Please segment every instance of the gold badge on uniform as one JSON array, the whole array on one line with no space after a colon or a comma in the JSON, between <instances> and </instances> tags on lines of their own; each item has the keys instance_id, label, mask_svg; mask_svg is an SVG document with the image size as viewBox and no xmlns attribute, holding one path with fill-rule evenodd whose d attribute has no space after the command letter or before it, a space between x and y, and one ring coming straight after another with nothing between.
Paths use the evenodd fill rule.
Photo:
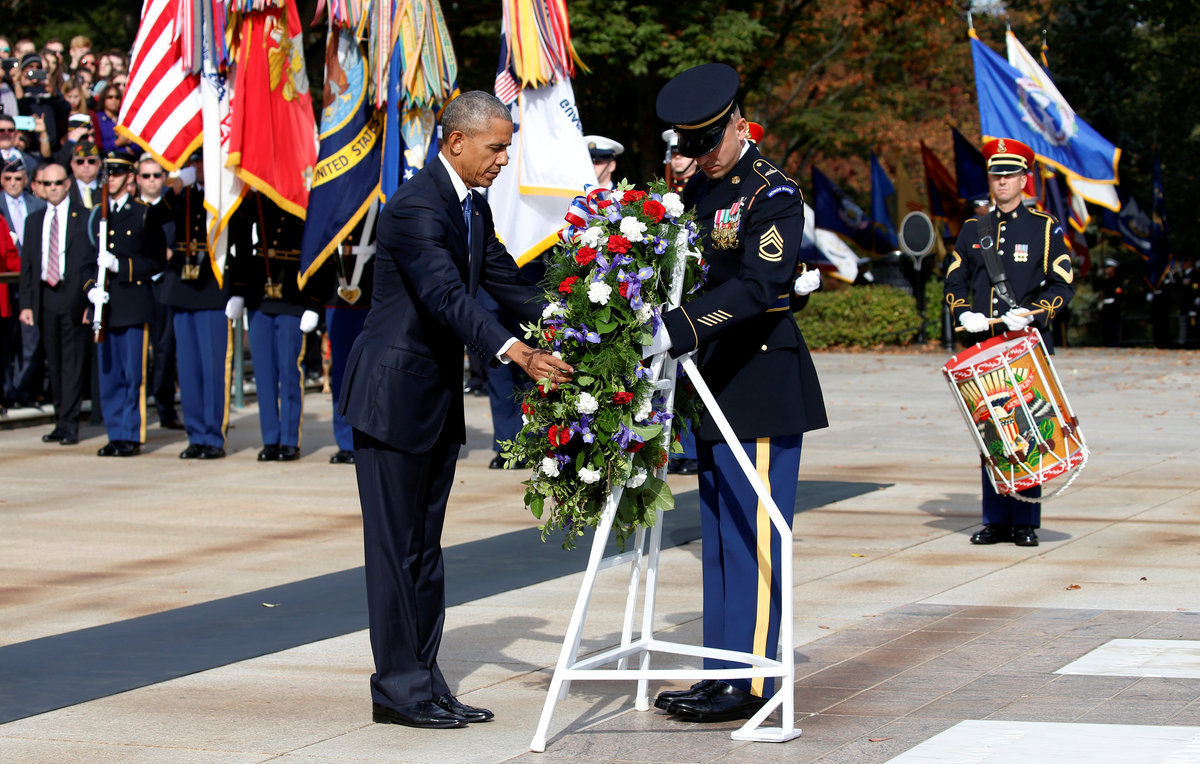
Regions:
<instances>
[{"instance_id":1,"label":"gold badge on uniform","mask_svg":"<svg viewBox=\"0 0 1200 764\"><path fill-rule=\"evenodd\" d=\"M189 263L182 266L181 275L181 280L195 280L199 278L200 272L200 268L199 264L193 263Z\"/></svg>"},{"instance_id":2,"label":"gold badge on uniform","mask_svg":"<svg viewBox=\"0 0 1200 764\"><path fill-rule=\"evenodd\" d=\"M717 211L714 215L714 223L711 235L712 242L714 249L733 249L737 247L737 233L740 222L740 215L743 203L740 199L728 208Z\"/></svg>"},{"instance_id":3,"label":"gold badge on uniform","mask_svg":"<svg viewBox=\"0 0 1200 764\"><path fill-rule=\"evenodd\" d=\"M268 299L282 299L282 284L278 284L268 281L264 287L264 297Z\"/></svg>"},{"instance_id":4,"label":"gold badge on uniform","mask_svg":"<svg viewBox=\"0 0 1200 764\"><path fill-rule=\"evenodd\" d=\"M350 304L355 304L361 296L362 292L361 288L356 287L352 287L348 285L339 285L337 289L337 294L341 299Z\"/></svg>"},{"instance_id":5,"label":"gold badge on uniform","mask_svg":"<svg viewBox=\"0 0 1200 764\"><path fill-rule=\"evenodd\" d=\"M759 257L769 262L778 262L782 259L784 241L776 226L772 225L760 238Z\"/></svg>"}]
</instances>

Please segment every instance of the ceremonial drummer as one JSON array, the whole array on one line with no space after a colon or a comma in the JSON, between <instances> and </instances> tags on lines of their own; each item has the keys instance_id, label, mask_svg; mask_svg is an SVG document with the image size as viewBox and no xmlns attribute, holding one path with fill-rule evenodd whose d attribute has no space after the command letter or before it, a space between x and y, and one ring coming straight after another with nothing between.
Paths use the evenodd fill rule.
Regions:
<instances>
[{"instance_id":1,"label":"ceremonial drummer","mask_svg":"<svg viewBox=\"0 0 1200 764\"><path fill-rule=\"evenodd\" d=\"M253 193L244 200L238 214L241 219L230 267L231 293L226 309L226 316L233 322L240 320L243 309L248 310L248 336L253 363L263 447L257 455L258 461L292 461L299 458L304 384L303 364L306 335L315 329L319 321L320 301L301 292L298 282L303 222L259 193Z\"/></svg>"},{"instance_id":2,"label":"ceremonial drummer","mask_svg":"<svg viewBox=\"0 0 1200 764\"><path fill-rule=\"evenodd\" d=\"M216 261L209 253L202 183L203 157L197 152L189 160L166 198L174 221L175 242L169 251L162 292L164 302L171 309L175 340L180 404L189 443L179 458L209 460L224 457L229 405L231 362L229 354L231 329L224 312L229 291L224 280L224 263Z\"/></svg>"},{"instance_id":3,"label":"ceremonial drummer","mask_svg":"<svg viewBox=\"0 0 1200 764\"><path fill-rule=\"evenodd\" d=\"M1048 353L1054 353L1049 328L1050 321L1064 309L1074 294L1072 263L1060 223L1049 215L1022 205L1024 183L1036 157L1027 145L1008 138L986 142L982 150L987 163L989 188L995 206L991 213L965 221L956 243L945 277L944 298L956 322L966 331L970 343L1033 325L1038 329ZM1026 500L998 494L989 481L986 466L982 466L982 529L971 537L972 544L992 544L1011 541L1020 546L1038 546L1036 530L1040 525L1040 486L1020 492Z\"/></svg>"},{"instance_id":4,"label":"ceremonial drummer","mask_svg":"<svg viewBox=\"0 0 1200 764\"><path fill-rule=\"evenodd\" d=\"M150 215L151 207L128 192L128 182L134 163L125 153L109 152L105 158L108 210L96 205L90 214L91 230L101 248L98 253L96 279L89 291L89 302L105 306L102 316L103 338L98 348L100 405L109 441L96 455L127 457L137 455L146 435L145 410L146 404L145 371L149 340L149 326L156 308L151 278L163 270L165 247L161 224ZM100 239L101 221L105 219L106 235Z\"/></svg>"},{"instance_id":5,"label":"ceremonial drummer","mask_svg":"<svg viewBox=\"0 0 1200 764\"><path fill-rule=\"evenodd\" d=\"M821 390L807 346L789 309L789 292L798 261L803 229L803 199L796 183L763 157L749 141L748 124L738 107L738 74L725 64L707 64L687 70L670 81L657 96L657 116L674 126L681 155L695 159L700 170L685 187L683 203L695 209L701 232L700 246L710 269L705 293L663 316L664 329L644 352L648 354L667 348L674 357L699 349L699 368L740 442L726 444L710 412L705 412L697 434L703 542L704 645L775 659L777 653L782 596L791 596L791 582L779 582L782 549L779 537L750 482L737 463L732 448L744 450L789 525L794 507L803 433L828 426ZM699 681L688 691L660 693L655 705L688 721L714 722L751 717L774 691L774 678ZM745 668L742 662L705 658L705 669Z\"/></svg>"}]
</instances>

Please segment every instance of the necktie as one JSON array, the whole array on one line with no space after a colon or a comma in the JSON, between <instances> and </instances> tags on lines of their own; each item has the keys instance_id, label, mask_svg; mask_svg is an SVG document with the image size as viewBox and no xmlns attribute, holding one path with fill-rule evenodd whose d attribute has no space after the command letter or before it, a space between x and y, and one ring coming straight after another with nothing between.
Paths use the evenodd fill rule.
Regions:
<instances>
[{"instance_id":1,"label":"necktie","mask_svg":"<svg viewBox=\"0 0 1200 764\"><path fill-rule=\"evenodd\" d=\"M47 276L46 281L52 288L60 282L59 274L60 270L58 250L59 246L59 218L57 212L53 207L49 207L46 212L52 216L50 227L47 257Z\"/></svg>"},{"instance_id":2,"label":"necktie","mask_svg":"<svg viewBox=\"0 0 1200 764\"><path fill-rule=\"evenodd\" d=\"M81 186L81 197L86 208L91 210L92 206L91 187L85 184Z\"/></svg>"},{"instance_id":3,"label":"necktie","mask_svg":"<svg viewBox=\"0 0 1200 764\"><path fill-rule=\"evenodd\" d=\"M463 202L463 210L464 220L467 228L468 256L471 251L472 233L473 205L473 196L469 190Z\"/></svg>"}]
</instances>

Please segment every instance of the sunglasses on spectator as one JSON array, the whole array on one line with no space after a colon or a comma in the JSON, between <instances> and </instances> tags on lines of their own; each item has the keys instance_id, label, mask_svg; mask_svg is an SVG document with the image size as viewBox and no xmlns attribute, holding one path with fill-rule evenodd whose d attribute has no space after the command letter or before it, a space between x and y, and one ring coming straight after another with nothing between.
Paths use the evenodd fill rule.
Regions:
<instances>
[{"instance_id":1,"label":"sunglasses on spectator","mask_svg":"<svg viewBox=\"0 0 1200 764\"><path fill-rule=\"evenodd\" d=\"M165 173L159 172L157 173L139 173L138 177L142 179L159 178L164 177Z\"/></svg>"},{"instance_id":2,"label":"sunglasses on spectator","mask_svg":"<svg viewBox=\"0 0 1200 764\"><path fill-rule=\"evenodd\" d=\"M0 135L10 134L14 134L16 132L15 128L0 128Z\"/></svg>"},{"instance_id":3,"label":"sunglasses on spectator","mask_svg":"<svg viewBox=\"0 0 1200 764\"><path fill-rule=\"evenodd\" d=\"M92 157L94 158L76 158L72 160L72 163L77 165L88 164L99 164L99 159Z\"/></svg>"},{"instance_id":4,"label":"sunglasses on spectator","mask_svg":"<svg viewBox=\"0 0 1200 764\"><path fill-rule=\"evenodd\" d=\"M45 181L46 180L39 181L35 181L44 186L51 186L56 187L65 185L69 181L65 180Z\"/></svg>"},{"instance_id":5,"label":"sunglasses on spectator","mask_svg":"<svg viewBox=\"0 0 1200 764\"><path fill-rule=\"evenodd\" d=\"M106 100L110 100L115 99L120 100L121 97L120 94L108 94L105 98Z\"/></svg>"}]
</instances>

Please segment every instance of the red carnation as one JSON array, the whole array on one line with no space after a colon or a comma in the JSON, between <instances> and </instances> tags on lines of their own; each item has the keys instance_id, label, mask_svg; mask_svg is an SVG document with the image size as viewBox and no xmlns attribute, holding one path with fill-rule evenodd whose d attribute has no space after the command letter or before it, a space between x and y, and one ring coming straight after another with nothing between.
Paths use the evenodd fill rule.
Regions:
<instances>
[{"instance_id":1,"label":"red carnation","mask_svg":"<svg viewBox=\"0 0 1200 764\"><path fill-rule=\"evenodd\" d=\"M556 335L556 327L552 326L543 331L543 336L548 342L553 340Z\"/></svg>"},{"instance_id":2,"label":"red carnation","mask_svg":"<svg viewBox=\"0 0 1200 764\"><path fill-rule=\"evenodd\" d=\"M611 235L607 241L607 248L611 251L619 254L623 254L629 251L631 245L629 241L626 237L619 235Z\"/></svg>"},{"instance_id":3,"label":"red carnation","mask_svg":"<svg viewBox=\"0 0 1200 764\"><path fill-rule=\"evenodd\" d=\"M626 404L632 401L634 396L631 392L625 391L621 391L613 394L612 398L613 402L620 405Z\"/></svg>"},{"instance_id":4,"label":"red carnation","mask_svg":"<svg viewBox=\"0 0 1200 764\"><path fill-rule=\"evenodd\" d=\"M547 437L552 446L559 446L567 444L570 440L572 436L571 430L567 427L560 427L557 425L551 425L548 431Z\"/></svg>"},{"instance_id":5,"label":"red carnation","mask_svg":"<svg viewBox=\"0 0 1200 764\"><path fill-rule=\"evenodd\" d=\"M526 415L531 417L535 415L535 410L533 406L527 401L522 403L522 413Z\"/></svg>"},{"instance_id":6,"label":"red carnation","mask_svg":"<svg viewBox=\"0 0 1200 764\"><path fill-rule=\"evenodd\" d=\"M596 250L590 247L584 246L576 253L575 258L576 262L580 265L586 265L592 262L595 258L597 254Z\"/></svg>"},{"instance_id":7,"label":"red carnation","mask_svg":"<svg viewBox=\"0 0 1200 764\"><path fill-rule=\"evenodd\" d=\"M539 396L543 398L547 397L547 391L541 384L537 385L537 389L539 393Z\"/></svg>"},{"instance_id":8,"label":"red carnation","mask_svg":"<svg viewBox=\"0 0 1200 764\"><path fill-rule=\"evenodd\" d=\"M573 284L580 278L576 276L571 276L563 279L558 288L559 292L568 294L571 292Z\"/></svg>"},{"instance_id":9,"label":"red carnation","mask_svg":"<svg viewBox=\"0 0 1200 764\"><path fill-rule=\"evenodd\" d=\"M645 442L630 442L626 450L629 453L635 453L641 450L645 446Z\"/></svg>"},{"instance_id":10,"label":"red carnation","mask_svg":"<svg viewBox=\"0 0 1200 764\"><path fill-rule=\"evenodd\" d=\"M666 211L664 205L657 201L649 198L643 205L643 212L655 222L660 222Z\"/></svg>"},{"instance_id":11,"label":"red carnation","mask_svg":"<svg viewBox=\"0 0 1200 764\"><path fill-rule=\"evenodd\" d=\"M628 297L628 282L621 282L618 289L619 293L622 297Z\"/></svg>"},{"instance_id":12,"label":"red carnation","mask_svg":"<svg viewBox=\"0 0 1200 764\"><path fill-rule=\"evenodd\" d=\"M631 190L624 192L622 199L622 204L630 204L646 197L646 192L638 190Z\"/></svg>"}]
</instances>

